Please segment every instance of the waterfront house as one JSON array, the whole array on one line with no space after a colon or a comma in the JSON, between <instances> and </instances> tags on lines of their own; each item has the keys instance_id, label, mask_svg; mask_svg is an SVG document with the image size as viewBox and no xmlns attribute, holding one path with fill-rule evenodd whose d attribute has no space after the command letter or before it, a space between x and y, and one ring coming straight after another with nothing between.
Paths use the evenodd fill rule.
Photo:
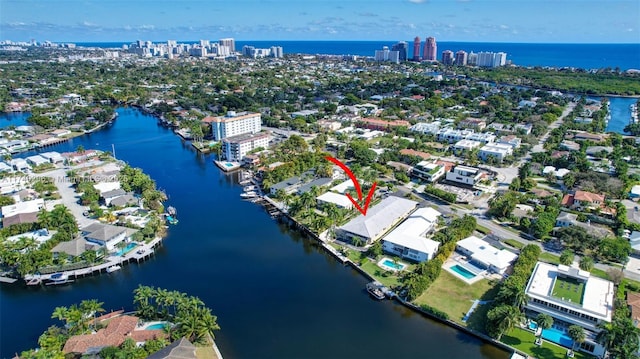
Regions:
<instances>
[{"instance_id":1,"label":"waterfront house","mask_svg":"<svg viewBox=\"0 0 640 359\"><path fill-rule=\"evenodd\" d=\"M139 206L141 201L137 198L131 193L126 194L115 198L110 201L111 206L118 207L135 206Z\"/></svg>"},{"instance_id":2,"label":"waterfront house","mask_svg":"<svg viewBox=\"0 0 640 359\"><path fill-rule=\"evenodd\" d=\"M51 251L56 259L66 255L67 259L72 260L73 257L77 257L83 254L87 250L92 248L93 246L88 243L84 238L80 237L69 241L62 241L53 248L52 247Z\"/></svg>"},{"instance_id":3,"label":"waterfront house","mask_svg":"<svg viewBox=\"0 0 640 359\"><path fill-rule=\"evenodd\" d=\"M147 340L156 339L167 339L167 335L163 329L149 330L144 330L138 327L139 318L134 316L126 315L122 315L100 321L100 324L105 327L91 334L75 335L70 337L65 344L63 348L63 353L68 354L97 354L102 348L110 346L117 347L121 345L128 338L133 339L137 345L143 345Z\"/></svg>"},{"instance_id":4,"label":"waterfront house","mask_svg":"<svg viewBox=\"0 0 640 359\"><path fill-rule=\"evenodd\" d=\"M98 151L94 150L86 150L81 153L77 152L70 152L62 153L62 156L71 163L78 163L86 161L90 159L99 155Z\"/></svg>"},{"instance_id":5,"label":"waterfront house","mask_svg":"<svg viewBox=\"0 0 640 359\"><path fill-rule=\"evenodd\" d=\"M9 172L13 171L13 168L4 162L0 162L0 172Z\"/></svg>"},{"instance_id":6,"label":"waterfront house","mask_svg":"<svg viewBox=\"0 0 640 359\"><path fill-rule=\"evenodd\" d=\"M292 177L285 180L275 184L270 187L270 191L271 195L275 195L280 190L284 191L285 194L290 194L296 191L302 184L301 177Z\"/></svg>"},{"instance_id":7,"label":"waterfront house","mask_svg":"<svg viewBox=\"0 0 640 359\"><path fill-rule=\"evenodd\" d=\"M57 129L53 131L51 131L51 134L59 138L71 134L71 131L67 129Z\"/></svg>"},{"instance_id":8,"label":"waterfront house","mask_svg":"<svg viewBox=\"0 0 640 359\"><path fill-rule=\"evenodd\" d=\"M615 288L613 282L592 276L586 271L563 265L555 265L538 262L525 290L528 300L525 306L528 316L534 317L541 313L554 317L554 328L567 328L571 325L578 325L585 329L586 339L580 346L581 350L600 357L604 352L604 348L595 341L595 336L600 330L598 324L611 322L613 310ZM565 346L570 345L571 341L562 342L562 337L568 338L565 334L558 339Z\"/></svg>"},{"instance_id":9,"label":"waterfront house","mask_svg":"<svg viewBox=\"0 0 640 359\"><path fill-rule=\"evenodd\" d=\"M27 149L28 145L29 147L29 142L24 140L13 140L0 145L0 147L5 149L7 152L11 153L15 153L22 150Z\"/></svg>"},{"instance_id":10,"label":"waterfront house","mask_svg":"<svg viewBox=\"0 0 640 359\"><path fill-rule=\"evenodd\" d=\"M120 188L116 188L118 189L115 189L103 192L100 196L103 200L106 206L110 206L112 201L113 200L119 197L123 196L127 194L127 192Z\"/></svg>"},{"instance_id":11,"label":"waterfront house","mask_svg":"<svg viewBox=\"0 0 640 359\"><path fill-rule=\"evenodd\" d=\"M382 240L382 247L384 251L403 258L417 262L422 262L430 260L436 255L439 246L439 242L426 238L426 235L435 229L440 215L442 214L435 209L428 207L418 209L414 212L401 224L388 234Z\"/></svg>"},{"instance_id":12,"label":"waterfront house","mask_svg":"<svg viewBox=\"0 0 640 359\"><path fill-rule=\"evenodd\" d=\"M297 189L297 194L300 195L309 191L314 187L321 188L325 187L331 184L332 182L332 178L328 178L322 177L324 178L319 178L315 179L312 181L301 186Z\"/></svg>"},{"instance_id":13,"label":"waterfront house","mask_svg":"<svg viewBox=\"0 0 640 359\"><path fill-rule=\"evenodd\" d=\"M418 203L401 197L389 196L376 205L368 210L366 216L360 215L344 225L336 229L336 237L345 242L355 242L356 240L365 245L371 244L379 239L396 224L403 220L414 210Z\"/></svg>"},{"instance_id":14,"label":"waterfront house","mask_svg":"<svg viewBox=\"0 0 640 359\"><path fill-rule=\"evenodd\" d=\"M503 274L510 265L514 262L517 257L517 255L505 249L498 249L487 242L475 236L471 236L456 242L456 251L465 255L469 258L469 262L476 266L495 273Z\"/></svg>"},{"instance_id":15,"label":"waterfront house","mask_svg":"<svg viewBox=\"0 0 640 359\"><path fill-rule=\"evenodd\" d=\"M180 339L175 341L169 345L163 348L147 357L147 359L199 359L196 355L196 348L190 341L183 337Z\"/></svg>"},{"instance_id":16,"label":"waterfront house","mask_svg":"<svg viewBox=\"0 0 640 359\"><path fill-rule=\"evenodd\" d=\"M64 162L64 158L61 154L57 152L51 151L52 152L48 152L42 153L39 155L46 159L53 164L60 163Z\"/></svg>"},{"instance_id":17,"label":"waterfront house","mask_svg":"<svg viewBox=\"0 0 640 359\"><path fill-rule=\"evenodd\" d=\"M36 223L38 220L38 212L30 212L28 213L21 213L6 217L2 217L2 227L6 227L17 224L30 223Z\"/></svg>"},{"instance_id":18,"label":"waterfront house","mask_svg":"<svg viewBox=\"0 0 640 359\"><path fill-rule=\"evenodd\" d=\"M82 234L88 242L97 244L103 246L105 246L108 251L113 251L118 243L125 241L126 242L130 241L131 235L137 231L137 230L124 227L98 223L94 223L82 229L81 230Z\"/></svg>"},{"instance_id":19,"label":"waterfront house","mask_svg":"<svg viewBox=\"0 0 640 359\"><path fill-rule=\"evenodd\" d=\"M50 163L48 160L43 157L39 155L33 155L35 156L30 156L26 158L27 163L33 166L37 166L45 164Z\"/></svg>"},{"instance_id":20,"label":"waterfront house","mask_svg":"<svg viewBox=\"0 0 640 359\"><path fill-rule=\"evenodd\" d=\"M336 205L338 208L353 209L353 204L344 194L340 194L332 192L327 192L315 198L320 208L321 208L331 203Z\"/></svg>"}]
</instances>

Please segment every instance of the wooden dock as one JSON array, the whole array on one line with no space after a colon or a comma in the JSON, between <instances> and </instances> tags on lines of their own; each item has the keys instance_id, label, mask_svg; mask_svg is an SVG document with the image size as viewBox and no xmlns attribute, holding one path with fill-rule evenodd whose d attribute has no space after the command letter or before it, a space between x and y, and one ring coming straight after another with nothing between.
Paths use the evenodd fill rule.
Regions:
<instances>
[{"instance_id":1,"label":"wooden dock","mask_svg":"<svg viewBox=\"0 0 640 359\"><path fill-rule=\"evenodd\" d=\"M2 276L0 276L0 282L3 283L14 283L19 279L13 278Z\"/></svg>"},{"instance_id":2,"label":"wooden dock","mask_svg":"<svg viewBox=\"0 0 640 359\"><path fill-rule=\"evenodd\" d=\"M57 273L61 273L68 276L70 280L92 275L99 274L103 272L107 273L107 268L116 265L123 265L134 261L137 263L149 259L155 252L155 248L162 244L162 238L156 237L155 239L148 243L141 244L133 250L121 256L108 256L105 262L93 266L72 270L46 274L33 274L25 275L24 279L27 285L31 286L40 285L49 281L51 281L51 276Z\"/></svg>"}]
</instances>

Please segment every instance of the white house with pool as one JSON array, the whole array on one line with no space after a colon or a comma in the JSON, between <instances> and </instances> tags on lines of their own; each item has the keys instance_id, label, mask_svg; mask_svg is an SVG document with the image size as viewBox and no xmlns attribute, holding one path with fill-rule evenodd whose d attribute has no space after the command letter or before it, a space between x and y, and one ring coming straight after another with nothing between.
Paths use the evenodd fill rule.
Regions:
<instances>
[{"instance_id":1,"label":"white house with pool","mask_svg":"<svg viewBox=\"0 0 640 359\"><path fill-rule=\"evenodd\" d=\"M474 266L495 273L503 274L510 265L514 262L518 255L507 250L494 247L487 242L475 236L471 236L457 242L456 251L463 254L468 257L468 262Z\"/></svg>"},{"instance_id":2,"label":"white house with pool","mask_svg":"<svg viewBox=\"0 0 640 359\"><path fill-rule=\"evenodd\" d=\"M431 260L435 255L439 246L439 242L426 238L426 235L432 231L436 227L438 219L441 213L430 207L418 209L414 212L401 224L383 238L382 243L382 247L384 251L415 262L421 262Z\"/></svg>"},{"instance_id":3,"label":"white house with pool","mask_svg":"<svg viewBox=\"0 0 640 359\"><path fill-rule=\"evenodd\" d=\"M538 262L528 283L525 293L529 299L525 306L527 310L527 316L534 317L541 313L553 316L555 326L542 332L542 337L568 347L573 343L566 333L567 328L571 325L579 325L585 329L586 339L580 346L581 350L599 357L604 353L604 348L595 341L595 337L600 330L597 325L604 322L611 322L612 318L615 289L613 282L603 279L591 276L589 272L563 265L555 265Z\"/></svg>"}]
</instances>

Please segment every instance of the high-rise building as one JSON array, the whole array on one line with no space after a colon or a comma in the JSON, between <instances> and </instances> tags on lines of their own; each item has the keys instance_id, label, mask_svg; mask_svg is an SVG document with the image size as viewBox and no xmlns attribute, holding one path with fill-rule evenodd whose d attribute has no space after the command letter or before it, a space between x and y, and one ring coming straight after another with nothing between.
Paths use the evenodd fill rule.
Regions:
<instances>
[{"instance_id":1,"label":"high-rise building","mask_svg":"<svg viewBox=\"0 0 640 359\"><path fill-rule=\"evenodd\" d=\"M454 59L453 52L449 50L446 50L442 52L442 64L447 65L453 65Z\"/></svg>"},{"instance_id":2,"label":"high-rise building","mask_svg":"<svg viewBox=\"0 0 640 359\"><path fill-rule=\"evenodd\" d=\"M233 111L229 111L226 116L219 117L215 117L212 123L211 122L213 138L215 141L219 141L227 137L231 137L248 133L258 133L261 129L261 113L237 113Z\"/></svg>"},{"instance_id":3,"label":"high-rise building","mask_svg":"<svg viewBox=\"0 0 640 359\"><path fill-rule=\"evenodd\" d=\"M268 148L270 137L269 133L263 132L259 133L248 133L230 137L228 137L222 140L222 150L225 155L225 160L239 162L250 152L259 148Z\"/></svg>"},{"instance_id":4,"label":"high-rise building","mask_svg":"<svg viewBox=\"0 0 640 359\"><path fill-rule=\"evenodd\" d=\"M235 40L232 38L224 38L219 40L219 44L228 47L231 54L235 53Z\"/></svg>"},{"instance_id":5,"label":"high-rise building","mask_svg":"<svg viewBox=\"0 0 640 359\"><path fill-rule=\"evenodd\" d=\"M254 56L255 48L254 46L244 45L242 49L242 55L248 57L252 57Z\"/></svg>"},{"instance_id":6,"label":"high-rise building","mask_svg":"<svg viewBox=\"0 0 640 359\"><path fill-rule=\"evenodd\" d=\"M408 51L408 45L405 41L400 41L392 46L391 50L394 51L398 51L399 53L399 60L400 62L407 61Z\"/></svg>"},{"instance_id":7,"label":"high-rise building","mask_svg":"<svg viewBox=\"0 0 640 359\"><path fill-rule=\"evenodd\" d=\"M418 62L416 61L420 61L420 47L421 41L420 37L416 36L414 39L413 46L413 55L412 60Z\"/></svg>"},{"instance_id":8,"label":"high-rise building","mask_svg":"<svg viewBox=\"0 0 640 359\"><path fill-rule=\"evenodd\" d=\"M460 50L456 52L455 57L455 65L460 66L465 66L467 63L467 54L464 50Z\"/></svg>"},{"instance_id":9,"label":"high-rise building","mask_svg":"<svg viewBox=\"0 0 640 359\"><path fill-rule=\"evenodd\" d=\"M479 52L477 55L477 60L476 65L480 67L495 67L504 66L506 63L506 58L507 54L503 52L494 53L492 52Z\"/></svg>"},{"instance_id":10,"label":"high-rise building","mask_svg":"<svg viewBox=\"0 0 640 359\"><path fill-rule=\"evenodd\" d=\"M478 55L472 51L468 54L467 63L467 65L474 66L476 66L477 65Z\"/></svg>"},{"instance_id":11,"label":"high-rise building","mask_svg":"<svg viewBox=\"0 0 640 359\"><path fill-rule=\"evenodd\" d=\"M375 53L375 57L374 55L375 60L380 62L385 61L390 61L396 63L400 62L399 61L399 56L400 56L398 51L390 51L388 47L389 46L383 46L383 50L376 50Z\"/></svg>"},{"instance_id":12,"label":"high-rise building","mask_svg":"<svg viewBox=\"0 0 640 359\"><path fill-rule=\"evenodd\" d=\"M283 56L283 48L280 46L272 46L270 49L270 53L271 57L278 58L282 58Z\"/></svg>"},{"instance_id":13,"label":"high-rise building","mask_svg":"<svg viewBox=\"0 0 640 359\"><path fill-rule=\"evenodd\" d=\"M507 54L503 52L497 52L499 53L495 53L494 56L493 67L497 67L504 66L506 63L506 58Z\"/></svg>"},{"instance_id":14,"label":"high-rise building","mask_svg":"<svg viewBox=\"0 0 640 359\"><path fill-rule=\"evenodd\" d=\"M436 41L434 37L428 37L425 42L425 46L423 50L423 60L428 61L436 61L437 59L437 46Z\"/></svg>"},{"instance_id":15,"label":"high-rise building","mask_svg":"<svg viewBox=\"0 0 640 359\"><path fill-rule=\"evenodd\" d=\"M210 41L208 40L200 40L200 47L209 47L210 45Z\"/></svg>"}]
</instances>

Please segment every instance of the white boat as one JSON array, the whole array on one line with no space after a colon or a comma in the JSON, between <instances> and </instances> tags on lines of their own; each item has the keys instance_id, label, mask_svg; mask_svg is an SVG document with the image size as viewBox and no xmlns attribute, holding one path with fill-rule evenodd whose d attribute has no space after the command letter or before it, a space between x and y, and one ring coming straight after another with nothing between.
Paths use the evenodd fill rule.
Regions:
<instances>
[{"instance_id":1,"label":"white boat","mask_svg":"<svg viewBox=\"0 0 640 359\"><path fill-rule=\"evenodd\" d=\"M114 266L107 267L106 271L108 272L106 273L111 273L121 269L121 266L119 265L112 265Z\"/></svg>"},{"instance_id":2,"label":"white boat","mask_svg":"<svg viewBox=\"0 0 640 359\"><path fill-rule=\"evenodd\" d=\"M239 195L243 198L254 198L258 196L258 194L254 191L250 191L241 194Z\"/></svg>"},{"instance_id":3,"label":"white boat","mask_svg":"<svg viewBox=\"0 0 640 359\"><path fill-rule=\"evenodd\" d=\"M48 285L59 285L73 282L73 280L69 280L69 278L68 274L64 273L56 273L52 275L51 275L49 279L50 281L45 284Z\"/></svg>"},{"instance_id":4,"label":"white boat","mask_svg":"<svg viewBox=\"0 0 640 359\"><path fill-rule=\"evenodd\" d=\"M246 192L252 191L256 191L258 188L258 187L254 185L249 185L251 186L247 186L242 189Z\"/></svg>"}]
</instances>

